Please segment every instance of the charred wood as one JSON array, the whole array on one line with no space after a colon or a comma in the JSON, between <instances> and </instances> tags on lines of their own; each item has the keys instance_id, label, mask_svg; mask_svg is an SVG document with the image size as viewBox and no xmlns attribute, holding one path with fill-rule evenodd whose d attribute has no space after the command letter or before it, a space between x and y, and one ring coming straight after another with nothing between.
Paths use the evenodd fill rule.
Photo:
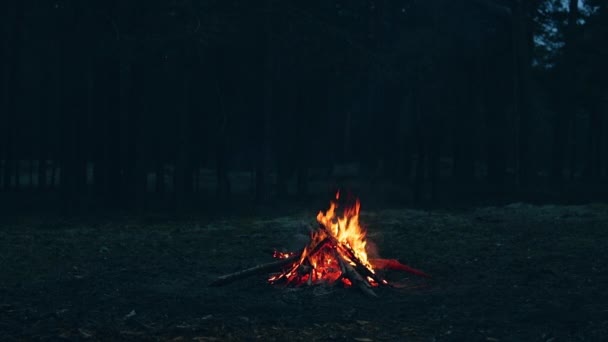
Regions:
<instances>
[{"instance_id":1,"label":"charred wood","mask_svg":"<svg viewBox=\"0 0 608 342\"><path fill-rule=\"evenodd\" d=\"M288 265L296 260L300 257L300 254L296 254L287 258L272 262L259 265L243 270L233 273L224 275L219 277L210 284L210 286L221 286L233 282L237 280L243 279L252 275L275 270L287 265Z\"/></svg>"}]
</instances>

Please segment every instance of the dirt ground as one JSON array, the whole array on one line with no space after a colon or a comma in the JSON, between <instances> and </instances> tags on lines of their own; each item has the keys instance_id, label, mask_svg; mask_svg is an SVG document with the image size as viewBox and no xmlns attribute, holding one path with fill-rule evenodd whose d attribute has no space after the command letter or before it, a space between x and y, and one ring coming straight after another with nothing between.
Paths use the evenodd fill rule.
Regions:
<instances>
[{"instance_id":1,"label":"dirt ground","mask_svg":"<svg viewBox=\"0 0 608 342\"><path fill-rule=\"evenodd\" d=\"M361 222L368 228L370 238L382 257L394 258L432 274L430 281L398 273L387 274L389 279L408 284L405 288L381 288L377 299L367 298L354 288L289 288L268 285L263 274L221 287L207 286L218 275L270 261L272 248L299 249L306 241L306 225L313 224L318 208L302 208L287 216L263 215L208 219L173 220L160 217L94 218L65 219L32 217L2 218L0 230L0 340L127 340L220 341L228 340L299 341L608 341L608 205L596 204L581 206L536 206L519 203L503 206L454 211L395 209L368 212L363 206Z\"/></svg>"}]
</instances>

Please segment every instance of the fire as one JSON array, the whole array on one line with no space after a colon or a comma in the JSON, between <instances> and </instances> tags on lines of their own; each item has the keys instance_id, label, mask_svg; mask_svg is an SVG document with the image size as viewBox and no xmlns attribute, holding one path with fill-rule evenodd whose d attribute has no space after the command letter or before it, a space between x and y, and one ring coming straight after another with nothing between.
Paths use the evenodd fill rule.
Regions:
<instances>
[{"instance_id":1,"label":"fire","mask_svg":"<svg viewBox=\"0 0 608 342\"><path fill-rule=\"evenodd\" d=\"M336 201L330 201L330 207L326 212L320 211L317 216L317 221L323 226L328 228L332 235L341 243L352 249L358 259L366 266L372 269L371 265L369 264L366 249L366 239L365 241L366 232L359 224L360 201L357 199L354 206L345 208L342 216L338 217L336 213L337 205L337 201L339 198L339 191L336 195Z\"/></svg>"},{"instance_id":2,"label":"fire","mask_svg":"<svg viewBox=\"0 0 608 342\"><path fill-rule=\"evenodd\" d=\"M351 274L357 273L364 277L370 286L378 286L379 282L386 285L386 281L379 277L370 263L366 249L366 232L359 223L360 203L358 198L353 205L340 208L338 202L341 193L337 192L334 200L330 201L330 205L327 211L320 211L316 218L320 228L311 233L311 242L304 248L299 256L281 272L273 275L269 278L269 282L274 283L281 280L298 285L306 284L310 285L322 283L333 284L339 281L345 286L351 286L353 281ZM285 259L295 256L295 253L288 253L274 252L274 258Z\"/></svg>"},{"instance_id":3,"label":"fire","mask_svg":"<svg viewBox=\"0 0 608 342\"><path fill-rule=\"evenodd\" d=\"M396 259L369 258L366 248L366 231L361 226L359 222L360 203L358 199L351 205L345 205L343 209L339 203L341 193L337 192L327 211L320 211L317 216L318 227L312 232L310 241L299 253L274 251L273 257L279 260L269 263L263 264L217 278L211 285L220 286L245 277L264 271L281 270L272 274L268 280L272 284L282 282L298 286L323 284L330 285L341 284L345 287L356 286L365 294L374 297L378 297L371 288L379 286L386 286L390 284L375 270L388 270L406 272L422 277L431 278L428 274L402 263Z\"/></svg>"}]
</instances>

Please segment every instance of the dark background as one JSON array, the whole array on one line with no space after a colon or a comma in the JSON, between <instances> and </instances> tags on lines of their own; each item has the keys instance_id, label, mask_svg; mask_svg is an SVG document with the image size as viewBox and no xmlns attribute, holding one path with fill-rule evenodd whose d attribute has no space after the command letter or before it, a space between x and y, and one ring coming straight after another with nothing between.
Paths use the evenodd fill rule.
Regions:
<instances>
[{"instance_id":1,"label":"dark background","mask_svg":"<svg viewBox=\"0 0 608 342\"><path fill-rule=\"evenodd\" d=\"M242 205L283 202L316 197L325 199L338 186L371 198L406 205L456 205L502 201L584 202L608 199L608 140L606 115L608 108L608 4L599 0L333 1L31 1L11 0L3 6L2 92L0 118L0 190L4 209L45 209L71 212L112 209L174 212L223 208L228 201Z\"/></svg>"}]
</instances>

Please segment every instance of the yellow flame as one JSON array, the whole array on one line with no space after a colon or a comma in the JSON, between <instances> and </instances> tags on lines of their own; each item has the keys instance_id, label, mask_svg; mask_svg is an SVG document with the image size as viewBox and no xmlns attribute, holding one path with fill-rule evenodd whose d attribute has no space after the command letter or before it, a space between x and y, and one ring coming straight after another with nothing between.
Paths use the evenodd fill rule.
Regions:
<instances>
[{"instance_id":1,"label":"yellow flame","mask_svg":"<svg viewBox=\"0 0 608 342\"><path fill-rule=\"evenodd\" d=\"M325 228L311 232L311 241L304 249L300 255L298 260L292 264L280 274L269 278L270 283L283 279L288 283L295 282L299 284L306 281L311 283L326 282L331 284L339 280L346 286L352 286L351 281L344 277L345 268L344 261L356 267L354 258L374 275L374 270L368 260L366 249L366 232L359 224L360 203L358 198L353 206L347 207L340 211L338 209L339 191L331 202L326 212L320 211L317 216L317 221ZM275 252L275 258L289 258L294 253ZM368 280L373 287L379 285L369 276ZM339 244L334 243L337 239Z\"/></svg>"},{"instance_id":2,"label":"yellow flame","mask_svg":"<svg viewBox=\"0 0 608 342\"><path fill-rule=\"evenodd\" d=\"M336 215L337 202L331 201L329 209L326 212L320 211L317 216L317 221L328 229L335 238L340 242L351 248L357 258L366 266L371 269L372 268L368 261L366 249L366 232L359 224L360 201L357 198L355 205L352 207L345 208L343 213L340 217ZM335 198L339 198L339 193L337 193Z\"/></svg>"}]
</instances>

